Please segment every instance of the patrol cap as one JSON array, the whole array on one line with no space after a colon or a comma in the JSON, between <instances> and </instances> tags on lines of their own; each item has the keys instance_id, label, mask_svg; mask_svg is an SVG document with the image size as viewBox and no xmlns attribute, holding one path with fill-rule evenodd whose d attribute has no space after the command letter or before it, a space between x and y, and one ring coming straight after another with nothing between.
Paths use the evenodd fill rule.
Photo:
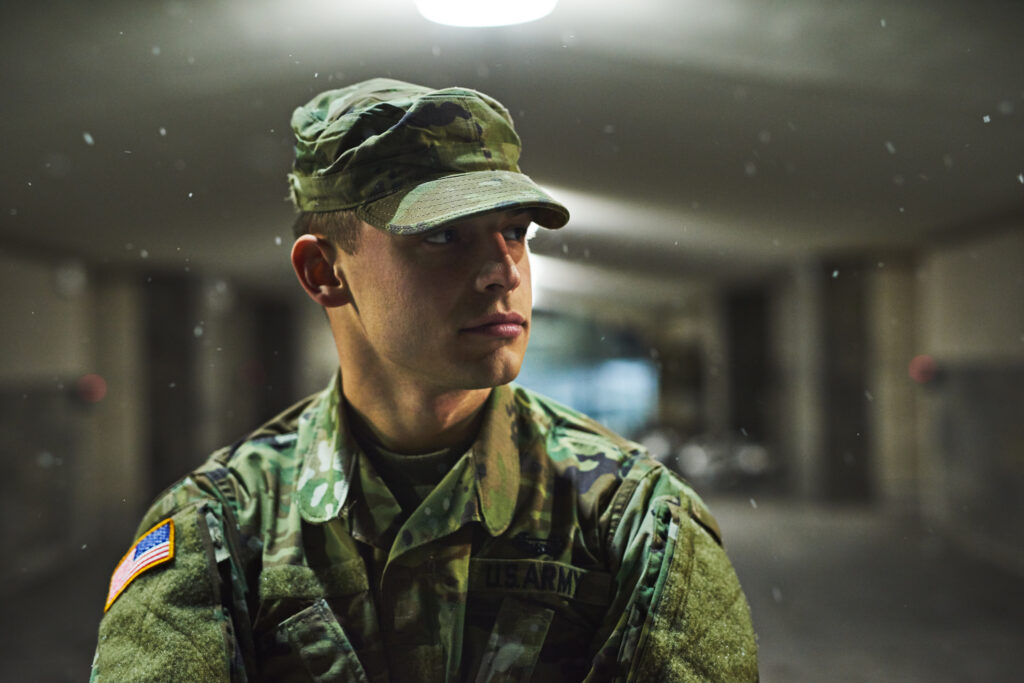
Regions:
<instances>
[{"instance_id":1,"label":"patrol cap","mask_svg":"<svg viewBox=\"0 0 1024 683\"><path fill-rule=\"evenodd\" d=\"M560 228L570 219L568 210L536 185L518 166L521 144L505 107L485 94L467 88L432 89L395 80L378 78L322 93L294 111L291 122L296 138L296 158L289 179L292 200L300 211L315 212L354 209L359 218L376 227L394 234L414 234L430 230L443 224L492 211L525 208L533 211L535 223L550 228Z\"/></svg>"}]
</instances>

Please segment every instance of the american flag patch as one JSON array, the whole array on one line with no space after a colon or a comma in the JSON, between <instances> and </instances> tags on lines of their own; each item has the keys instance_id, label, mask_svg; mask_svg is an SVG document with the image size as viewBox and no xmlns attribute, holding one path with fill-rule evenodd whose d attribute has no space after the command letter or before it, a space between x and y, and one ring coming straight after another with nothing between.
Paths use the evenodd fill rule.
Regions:
<instances>
[{"instance_id":1,"label":"american flag patch","mask_svg":"<svg viewBox=\"0 0 1024 683\"><path fill-rule=\"evenodd\" d=\"M153 527L132 546L119 563L112 575L104 611L105 613L121 593L142 572L172 559L174 551L174 527L173 520L167 519Z\"/></svg>"}]
</instances>

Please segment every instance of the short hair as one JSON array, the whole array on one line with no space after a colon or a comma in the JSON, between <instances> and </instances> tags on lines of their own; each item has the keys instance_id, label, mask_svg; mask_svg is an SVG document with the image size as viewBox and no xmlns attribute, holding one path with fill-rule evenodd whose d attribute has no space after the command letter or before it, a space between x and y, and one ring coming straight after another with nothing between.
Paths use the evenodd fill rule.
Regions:
<instances>
[{"instance_id":1,"label":"short hair","mask_svg":"<svg viewBox=\"0 0 1024 683\"><path fill-rule=\"evenodd\" d=\"M354 254L358 248L361 226L361 221L353 210L337 210L324 212L301 212L297 217L293 225L293 233L295 240L306 234L322 235L348 254Z\"/></svg>"}]
</instances>

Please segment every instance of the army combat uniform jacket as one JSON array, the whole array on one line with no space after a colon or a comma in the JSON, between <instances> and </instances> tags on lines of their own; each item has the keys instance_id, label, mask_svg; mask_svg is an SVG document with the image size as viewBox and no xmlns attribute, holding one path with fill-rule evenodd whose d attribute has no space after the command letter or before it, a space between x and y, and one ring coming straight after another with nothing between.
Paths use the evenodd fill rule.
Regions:
<instances>
[{"instance_id":1,"label":"army combat uniform jacket","mask_svg":"<svg viewBox=\"0 0 1024 683\"><path fill-rule=\"evenodd\" d=\"M344 424L337 378L327 390L282 414L237 445L220 451L160 497L141 523L138 557L160 557L126 582L120 578L101 624L92 679L99 681L358 681L362 682L537 681L744 681L757 679L756 647L746 600L720 542L715 522L694 492L635 445L578 413L512 384L492 390L477 440L418 507L406 516Z\"/></svg>"}]
</instances>

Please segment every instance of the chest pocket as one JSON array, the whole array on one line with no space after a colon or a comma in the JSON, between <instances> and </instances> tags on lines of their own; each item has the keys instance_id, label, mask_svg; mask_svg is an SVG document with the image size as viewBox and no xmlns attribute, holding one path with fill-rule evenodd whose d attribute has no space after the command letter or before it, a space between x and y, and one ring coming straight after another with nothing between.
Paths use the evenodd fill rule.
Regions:
<instances>
[{"instance_id":1,"label":"chest pocket","mask_svg":"<svg viewBox=\"0 0 1024 683\"><path fill-rule=\"evenodd\" d=\"M351 643L325 600L321 598L305 609L290 617L280 624L278 632L286 640L292 651L301 661L311 681L322 683L349 681L361 683L368 683L368 679Z\"/></svg>"},{"instance_id":2,"label":"chest pocket","mask_svg":"<svg viewBox=\"0 0 1024 683\"><path fill-rule=\"evenodd\" d=\"M368 582L361 560L354 559L324 568L313 569L303 566L283 565L264 569L259 581L261 606L257 621L257 656L262 679L294 683L313 681L324 683L336 681L366 682L380 680L382 664L376 650L368 645L375 630L376 619L368 593ZM367 667L377 676L369 675Z\"/></svg>"},{"instance_id":3,"label":"chest pocket","mask_svg":"<svg viewBox=\"0 0 1024 683\"><path fill-rule=\"evenodd\" d=\"M480 651L475 678L476 683L495 683L499 681L550 680L581 679L589 661L588 647L610 601L612 577L604 572L584 570L569 564L543 560L512 560L471 558L469 566L469 611L477 613L477 618L470 617L477 627L489 625L489 630L467 633L468 647Z\"/></svg>"},{"instance_id":4,"label":"chest pocket","mask_svg":"<svg viewBox=\"0 0 1024 683\"><path fill-rule=\"evenodd\" d=\"M554 610L537 606L516 597L506 597L502 602L486 646L475 683L491 683L525 681L530 679L544 643L554 615Z\"/></svg>"}]
</instances>

